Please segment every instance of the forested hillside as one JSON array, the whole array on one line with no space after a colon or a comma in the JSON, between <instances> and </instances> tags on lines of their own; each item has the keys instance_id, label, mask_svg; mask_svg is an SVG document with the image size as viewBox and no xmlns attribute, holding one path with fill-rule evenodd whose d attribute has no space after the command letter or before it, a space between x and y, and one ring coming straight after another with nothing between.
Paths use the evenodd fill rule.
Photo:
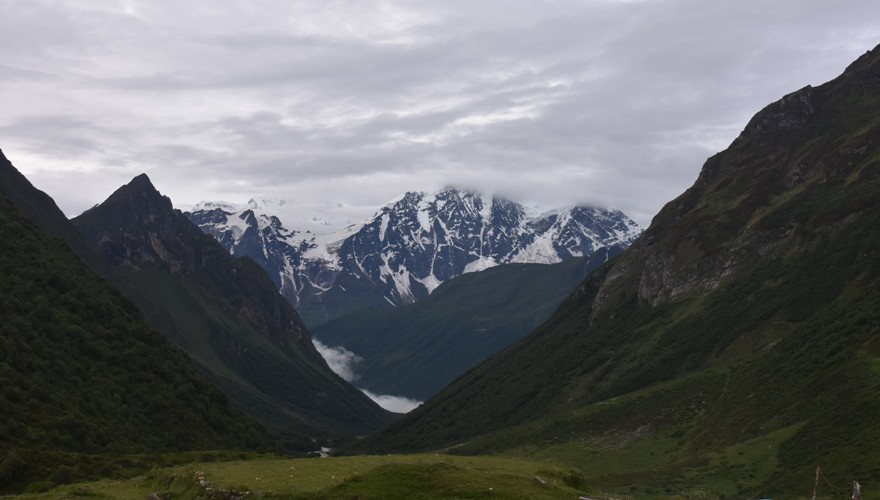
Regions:
<instances>
[{"instance_id":1,"label":"forested hillside","mask_svg":"<svg viewBox=\"0 0 880 500\"><path fill-rule=\"evenodd\" d=\"M87 268L62 240L41 233L34 221L20 212L4 194L0 193L0 356L0 491L13 491L37 480L63 482L95 472L87 460L80 460L70 454L128 453L155 453L172 451L225 449L270 450L274 447L266 431L231 407L226 397L197 372L186 356L144 323L135 305Z\"/></svg>"}]
</instances>

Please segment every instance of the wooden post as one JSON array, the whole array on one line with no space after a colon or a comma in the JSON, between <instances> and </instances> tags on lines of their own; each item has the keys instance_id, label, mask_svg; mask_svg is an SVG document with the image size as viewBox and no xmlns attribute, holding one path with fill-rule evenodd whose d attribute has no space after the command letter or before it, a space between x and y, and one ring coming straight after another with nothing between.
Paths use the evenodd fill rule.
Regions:
<instances>
[{"instance_id":1,"label":"wooden post","mask_svg":"<svg viewBox=\"0 0 880 500\"><path fill-rule=\"evenodd\" d=\"M817 492L819 480L820 470L820 468L817 464L816 471L815 482L812 496L812 500L816 500L817 498Z\"/></svg>"},{"instance_id":2,"label":"wooden post","mask_svg":"<svg viewBox=\"0 0 880 500\"><path fill-rule=\"evenodd\" d=\"M855 500L861 500L861 496L860 485L857 481L853 481L853 492L852 499Z\"/></svg>"}]
</instances>

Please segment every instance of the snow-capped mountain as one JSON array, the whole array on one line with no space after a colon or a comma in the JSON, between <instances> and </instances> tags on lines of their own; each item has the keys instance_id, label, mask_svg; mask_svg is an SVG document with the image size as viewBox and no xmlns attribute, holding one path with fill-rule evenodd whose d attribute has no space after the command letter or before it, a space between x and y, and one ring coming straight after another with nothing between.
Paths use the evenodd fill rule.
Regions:
<instances>
[{"instance_id":1,"label":"snow-capped mountain","mask_svg":"<svg viewBox=\"0 0 880 500\"><path fill-rule=\"evenodd\" d=\"M506 263L555 263L569 258L590 255L601 247L627 247L641 231L638 225L619 211L582 207L559 209L541 214L532 213L516 202L447 187L436 194L411 192L387 204L365 223L348 225L334 232L325 233L305 218L278 218L284 203L252 200L246 205L202 202L186 215L205 232L213 236L234 255L251 257L265 268L283 294L297 307L308 323L317 324L357 309L408 304L427 296L440 284L459 275ZM341 228L340 219L332 224Z\"/></svg>"}]
</instances>

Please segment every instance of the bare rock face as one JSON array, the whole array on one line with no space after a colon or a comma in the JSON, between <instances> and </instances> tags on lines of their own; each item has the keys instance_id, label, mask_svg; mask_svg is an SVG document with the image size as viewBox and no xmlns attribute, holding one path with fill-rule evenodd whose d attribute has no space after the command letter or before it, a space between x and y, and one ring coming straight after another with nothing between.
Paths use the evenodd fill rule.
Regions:
<instances>
[{"instance_id":1,"label":"bare rock face","mask_svg":"<svg viewBox=\"0 0 880 500\"><path fill-rule=\"evenodd\" d=\"M785 130L791 130L803 127L815 112L815 108L812 101L813 97L813 88L809 85L801 89L785 96L780 100L765 107L761 112L757 113L747 125L742 133L743 136L752 136L760 134L768 134Z\"/></svg>"},{"instance_id":2,"label":"bare rock face","mask_svg":"<svg viewBox=\"0 0 880 500\"><path fill-rule=\"evenodd\" d=\"M825 226L817 222L808 224L796 214L777 209L803 190L832 183L847 182L864 175L871 156L880 144L880 128L867 126L841 135L838 131L851 129L873 100L872 93L880 80L880 64L875 49L856 61L838 78L820 87L806 86L767 106L755 115L728 149L709 158L693 186L663 208L640 239L607 270L593 304L593 311L602 311L614 302L612 297L627 290L636 293L640 303L656 306L690 295L709 292L737 273L740 268L766 258L790 256L809 249L810 241L804 234L830 233L859 214L855 213Z\"/></svg>"},{"instance_id":3,"label":"bare rock face","mask_svg":"<svg viewBox=\"0 0 880 500\"><path fill-rule=\"evenodd\" d=\"M280 348L287 352L293 352L292 341L311 354L314 350L306 329L294 311L281 301L264 272L252 263L236 260L211 238L205 235L178 210L174 209L169 198L160 194L145 174L141 174L112 194L105 202L76 218L74 222L87 239L91 241L116 265L136 271L157 271L180 277L191 277L219 290L270 339ZM321 359L314 351L314 359Z\"/></svg>"}]
</instances>

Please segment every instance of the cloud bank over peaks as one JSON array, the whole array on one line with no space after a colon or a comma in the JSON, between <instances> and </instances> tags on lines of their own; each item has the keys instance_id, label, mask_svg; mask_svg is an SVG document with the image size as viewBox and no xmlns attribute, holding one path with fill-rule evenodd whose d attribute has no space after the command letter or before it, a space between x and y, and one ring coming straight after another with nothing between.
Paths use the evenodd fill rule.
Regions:
<instances>
[{"instance_id":1,"label":"cloud bank over peaks","mask_svg":"<svg viewBox=\"0 0 880 500\"><path fill-rule=\"evenodd\" d=\"M629 1L484 0L480 1L366 0L222 2L206 9L194 2L6 0L0 33L1 147L30 180L48 192L70 216L96 204L136 174L144 171L179 206L203 199L228 199L242 204L252 195L295 198L302 204L337 201L351 207L376 206L404 191L432 191L446 184L462 184L547 206L590 204L619 209L645 227L661 206L691 185L705 159L729 144L757 110L798 88L827 81L880 39L880 1L852 0Z\"/></svg>"}]
</instances>

